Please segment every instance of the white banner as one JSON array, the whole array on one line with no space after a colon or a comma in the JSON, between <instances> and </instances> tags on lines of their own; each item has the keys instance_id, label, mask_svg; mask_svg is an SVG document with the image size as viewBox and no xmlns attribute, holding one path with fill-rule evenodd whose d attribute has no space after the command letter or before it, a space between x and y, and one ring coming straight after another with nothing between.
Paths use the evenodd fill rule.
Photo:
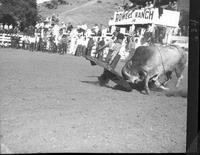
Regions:
<instances>
[{"instance_id":1,"label":"white banner","mask_svg":"<svg viewBox=\"0 0 200 155\"><path fill-rule=\"evenodd\" d=\"M142 24L155 24L167 26L178 27L179 20L180 16L180 12L167 10L163 9L163 13L159 18L158 8L148 8L146 9L142 8L144 9L134 10L130 10L118 12L115 12L113 20L109 22L111 26L112 25L123 25Z\"/></svg>"}]
</instances>

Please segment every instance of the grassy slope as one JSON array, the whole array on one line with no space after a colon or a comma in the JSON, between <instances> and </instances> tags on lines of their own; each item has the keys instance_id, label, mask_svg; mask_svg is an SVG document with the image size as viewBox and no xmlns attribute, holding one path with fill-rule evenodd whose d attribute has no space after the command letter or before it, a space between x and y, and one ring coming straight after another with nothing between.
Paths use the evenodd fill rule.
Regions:
<instances>
[{"instance_id":1,"label":"grassy slope","mask_svg":"<svg viewBox=\"0 0 200 155\"><path fill-rule=\"evenodd\" d=\"M120 4L120 6L123 2L123 0L101 0L102 3L98 3L97 0L65 0L68 2L72 4L73 5L66 5L60 6L56 9L48 9L41 5L39 6L40 14L46 17L51 16L53 13L61 15L60 16L61 20L65 22L66 23L71 22L75 25L83 23L87 23L88 26L93 26L95 23L100 24L106 25L108 24L108 20L114 15L114 11L116 10L117 6L116 4Z\"/></svg>"}]
</instances>

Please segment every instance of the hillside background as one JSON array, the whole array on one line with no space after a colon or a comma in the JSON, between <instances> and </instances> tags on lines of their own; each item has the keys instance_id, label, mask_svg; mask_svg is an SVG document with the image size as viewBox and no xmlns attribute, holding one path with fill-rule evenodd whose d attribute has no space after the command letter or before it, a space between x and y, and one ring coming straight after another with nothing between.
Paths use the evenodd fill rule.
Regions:
<instances>
[{"instance_id":1,"label":"hillside background","mask_svg":"<svg viewBox=\"0 0 200 155\"><path fill-rule=\"evenodd\" d=\"M48 9L45 5L50 2L49 1L38 4L38 13L44 17L49 17L53 15L51 14L58 14L61 20L65 22L66 23L70 22L74 25L76 25L86 23L90 27L95 25L96 24L102 24L106 27L110 18L113 17L114 13L119 6L123 5L123 1L125 3L130 3L130 1L128 0L50 0L53 1L65 1L67 5L59 5L55 8L51 9ZM188 25L189 23L189 1L191 0L179 0L177 1L178 5L178 9L181 13L180 22L181 25Z\"/></svg>"},{"instance_id":2,"label":"hillside background","mask_svg":"<svg viewBox=\"0 0 200 155\"><path fill-rule=\"evenodd\" d=\"M119 5L122 5L124 0L64 0L68 3L65 5L60 5L55 9L49 9L45 7L46 2L39 4L38 7L39 14L45 17L49 17L53 14L58 14L61 20L65 22L66 23L70 22L74 25L85 23L90 27L95 25L93 24L102 24L106 27L108 25L108 21L114 14Z\"/></svg>"}]
</instances>

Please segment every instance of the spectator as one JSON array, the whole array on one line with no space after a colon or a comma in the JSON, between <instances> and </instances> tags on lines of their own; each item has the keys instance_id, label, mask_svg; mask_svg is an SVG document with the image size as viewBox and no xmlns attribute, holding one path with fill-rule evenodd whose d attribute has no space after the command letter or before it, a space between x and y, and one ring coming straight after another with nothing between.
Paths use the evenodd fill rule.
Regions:
<instances>
[{"instance_id":1,"label":"spectator","mask_svg":"<svg viewBox=\"0 0 200 155\"><path fill-rule=\"evenodd\" d=\"M4 27L5 30L8 30L9 28L7 24L5 24Z\"/></svg>"},{"instance_id":2,"label":"spectator","mask_svg":"<svg viewBox=\"0 0 200 155\"><path fill-rule=\"evenodd\" d=\"M72 24L70 23L72 22L69 22L67 27L67 31L71 32L73 28Z\"/></svg>"},{"instance_id":3,"label":"spectator","mask_svg":"<svg viewBox=\"0 0 200 155\"><path fill-rule=\"evenodd\" d=\"M121 47L122 47L122 43L124 38L124 35L121 33L120 32L117 36L116 40L113 42L111 42L105 45L98 49L99 50L95 53L99 53L99 51L107 47L109 48L109 52L107 56L105 61L110 65L111 65L111 64L116 56L117 56L120 51ZM113 68L111 69L113 69L117 66L116 65L111 67Z\"/></svg>"},{"instance_id":4,"label":"spectator","mask_svg":"<svg viewBox=\"0 0 200 155\"><path fill-rule=\"evenodd\" d=\"M149 1L149 8L153 8L153 4L152 1Z\"/></svg>"},{"instance_id":5,"label":"spectator","mask_svg":"<svg viewBox=\"0 0 200 155\"><path fill-rule=\"evenodd\" d=\"M59 31L60 29L57 22L56 24L55 22L55 25L53 24L54 25L52 29L53 33L52 31L54 38L55 36L55 40L56 46L58 44L58 40L57 39L59 35Z\"/></svg>"},{"instance_id":6,"label":"spectator","mask_svg":"<svg viewBox=\"0 0 200 155\"><path fill-rule=\"evenodd\" d=\"M175 0L172 4L171 8L173 9L171 10L177 11L177 2Z\"/></svg>"},{"instance_id":7,"label":"spectator","mask_svg":"<svg viewBox=\"0 0 200 155\"><path fill-rule=\"evenodd\" d=\"M129 4L127 2L123 7L123 8L125 11L129 9Z\"/></svg>"},{"instance_id":8,"label":"spectator","mask_svg":"<svg viewBox=\"0 0 200 155\"><path fill-rule=\"evenodd\" d=\"M149 2L147 0L145 3L145 7L143 8L149 8Z\"/></svg>"},{"instance_id":9,"label":"spectator","mask_svg":"<svg viewBox=\"0 0 200 155\"><path fill-rule=\"evenodd\" d=\"M89 39L86 50L86 55L91 56L91 52L93 47L95 44L93 39L91 35L87 37L89 38Z\"/></svg>"},{"instance_id":10,"label":"spectator","mask_svg":"<svg viewBox=\"0 0 200 155\"><path fill-rule=\"evenodd\" d=\"M130 6L129 5L129 9L135 10L139 8L138 5L137 6L135 2L132 2Z\"/></svg>"},{"instance_id":11,"label":"spectator","mask_svg":"<svg viewBox=\"0 0 200 155\"><path fill-rule=\"evenodd\" d=\"M61 49L60 54L66 54L67 50L67 45L68 39L66 34L63 34L61 41Z\"/></svg>"},{"instance_id":12,"label":"spectator","mask_svg":"<svg viewBox=\"0 0 200 155\"><path fill-rule=\"evenodd\" d=\"M98 42L97 46L97 50L104 46L105 45L105 41L103 36L102 39ZM104 52L103 48L101 51L100 49L97 57L99 60L103 60L103 57L104 53L102 52Z\"/></svg>"},{"instance_id":13,"label":"spectator","mask_svg":"<svg viewBox=\"0 0 200 155\"><path fill-rule=\"evenodd\" d=\"M172 3L171 0L168 4L167 8L165 9L172 10Z\"/></svg>"},{"instance_id":14,"label":"spectator","mask_svg":"<svg viewBox=\"0 0 200 155\"><path fill-rule=\"evenodd\" d=\"M94 28L95 35L96 37L99 31L99 28L97 24L94 24L96 25L92 28Z\"/></svg>"},{"instance_id":15,"label":"spectator","mask_svg":"<svg viewBox=\"0 0 200 155\"><path fill-rule=\"evenodd\" d=\"M11 25L13 24L9 25L9 27L8 27L10 30L13 29L13 25Z\"/></svg>"},{"instance_id":16,"label":"spectator","mask_svg":"<svg viewBox=\"0 0 200 155\"><path fill-rule=\"evenodd\" d=\"M0 30L3 30L3 24L0 23Z\"/></svg>"},{"instance_id":17,"label":"spectator","mask_svg":"<svg viewBox=\"0 0 200 155\"><path fill-rule=\"evenodd\" d=\"M120 32L120 28L118 27L116 27L116 29L113 33L112 38L114 41Z\"/></svg>"},{"instance_id":18,"label":"spectator","mask_svg":"<svg viewBox=\"0 0 200 155\"><path fill-rule=\"evenodd\" d=\"M62 45L63 29L62 28L59 30L59 34L57 38L54 38L57 40L55 41L57 46L58 46L58 52L61 53Z\"/></svg>"},{"instance_id":19,"label":"spectator","mask_svg":"<svg viewBox=\"0 0 200 155\"><path fill-rule=\"evenodd\" d=\"M100 36L98 37L102 36L102 24L100 24L99 29L97 33L97 36Z\"/></svg>"},{"instance_id":20,"label":"spectator","mask_svg":"<svg viewBox=\"0 0 200 155\"><path fill-rule=\"evenodd\" d=\"M29 38L29 50L33 52L34 50L35 43L35 39L34 35L30 35Z\"/></svg>"},{"instance_id":21,"label":"spectator","mask_svg":"<svg viewBox=\"0 0 200 155\"><path fill-rule=\"evenodd\" d=\"M128 36L126 42L126 51L128 51L130 57L131 55L132 57L134 50L135 52L135 47L136 47L134 39L136 38L133 36Z\"/></svg>"},{"instance_id":22,"label":"spectator","mask_svg":"<svg viewBox=\"0 0 200 155\"><path fill-rule=\"evenodd\" d=\"M75 56L81 56L82 52L82 43L83 39L82 35L79 35L78 38L77 43L77 47L75 52Z\"/></svg>"},{"instance_id":23,"label":"spectator","mask_svg":"<svg viewBox=\"0 0 200 155\"><path fill-rule=\"evenodd\" d=\"M73 29L71 33L70 34L71 42L70 40L69 54L73 54L74 56L77 46L78 34L78 30L77 29Z\"/></svg>"},{"instance_id":24,"label":"spectator","mask_svg":"<svg viewBox=\"0 0 200 155\"><path fill-rule=\"evenodd\" d=\"M84 33L87 29L88 28L86 24L85 23L81 26L84 31Z\"/></svg>"}]
</instances>

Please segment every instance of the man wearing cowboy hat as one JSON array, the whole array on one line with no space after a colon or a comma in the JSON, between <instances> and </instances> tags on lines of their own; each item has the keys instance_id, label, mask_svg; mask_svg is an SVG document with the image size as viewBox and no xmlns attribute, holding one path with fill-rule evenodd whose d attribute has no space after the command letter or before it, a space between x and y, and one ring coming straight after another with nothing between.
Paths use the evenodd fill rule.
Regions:
<instances>
[{"instance_id":1,"label":"man wearing cowboy hat","mask_svg":"<svg viewBox=\"0 0 200 155\"><path fill-rule=\"evenodd\" d=\"M124 38L124 35L121 33L120 32L117 36L116 40L113 42L109 43L98 49L99 50L95 53L99 53L98 52L106 47L109 47L109 51L107 56L105 62L109 64L108 65L107 67L109 68L109 70L114 70L117 65L118 61L119 61L121 56L119 54L120 50L122 46L122 42ZM98 78L98 79L100 83L100 85L104 85L109 82L110 77L108 76L110 75L108 70L105 69L104 70L103 74L99 77Z\"/></svg>"},{"instance_id":2,"label":"man wearing cowboy hat","mask_svg":"<svg viewBox=\"0 0 200 155\"><path fill-rule=\"evenodd\" d=\"M119 53L122 46L122 42L124 38L124 34L120 33L118 33L116 40L114 42L112 41L98 49L96 53L98 53L102 50L107 47L109 48L109 51L107 56L105 60L105 62L109 64L110 66L117 55L118 57L118 53ZM117 64L113 66L112 67L113 70L115 68Z\"/></svg>"}]
</instances>

